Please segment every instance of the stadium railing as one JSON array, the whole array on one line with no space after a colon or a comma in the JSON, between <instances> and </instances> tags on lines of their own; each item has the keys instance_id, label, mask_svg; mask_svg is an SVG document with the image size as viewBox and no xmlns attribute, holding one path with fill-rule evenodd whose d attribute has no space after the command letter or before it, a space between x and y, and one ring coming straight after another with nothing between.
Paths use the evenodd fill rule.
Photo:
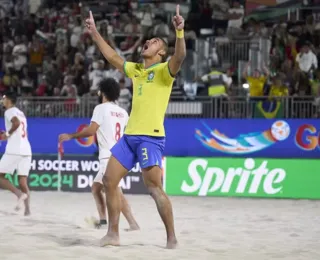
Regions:
<instances>
[{"instance_id":1,"label":"stadium railing","mask_svg":"<svg viewBox=\"0 0 320 260\"><path fill-rule=\"evenodd\" d=\"M202 75L208 73L208 68L212 67L225 69L231 67L239 68L239 62L251 60L251 66L256 69L261 69L261 65L269 63L271 42L269 39L259 37L248 39L229 39L225 37L208 37L206 38L199 38L196 42L196 56L193 64L195 64L196 75Z\"/></svg>"},{"instance_id":2,"label":"stadium railing","mask_svg":"<svg viewBox=\"0 0 320 260\"><path fill-rule=\"evenodd\" d=\"M277 98L261 97L253 99L243 96L230 96L228 97L196 97L191 100L185 97L175 97L174 100L170 100L166 114L167 118L310 118L319 117L320 113L320 105L316 103L314 98L310 97L287 97ZM80 97L75 99L64 97L25 97L19 99L17 103L18 107L23 110L28 117L48 117L69 118L73 117L78 118L88 118L92 116L93 109L98 102L97 97ZM1 111L2 116L4 111Z\"/></svg>"}]
</instances>

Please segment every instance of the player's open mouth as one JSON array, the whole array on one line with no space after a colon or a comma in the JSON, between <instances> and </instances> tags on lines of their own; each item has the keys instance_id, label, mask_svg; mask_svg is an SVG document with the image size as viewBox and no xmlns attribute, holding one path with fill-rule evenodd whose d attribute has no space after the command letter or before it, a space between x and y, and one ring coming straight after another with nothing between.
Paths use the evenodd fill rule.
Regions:
<instances>
[{"instance_id":1,"label":"player's open mouth","mask_svg":"<svg viewBox=\"0 0 320 260\"><path fill-rule=\"evenodd\" d=\"M148 45L146 43L143 47L143 49L144 51L148 49Z\"/></svg>"}]
</instances>

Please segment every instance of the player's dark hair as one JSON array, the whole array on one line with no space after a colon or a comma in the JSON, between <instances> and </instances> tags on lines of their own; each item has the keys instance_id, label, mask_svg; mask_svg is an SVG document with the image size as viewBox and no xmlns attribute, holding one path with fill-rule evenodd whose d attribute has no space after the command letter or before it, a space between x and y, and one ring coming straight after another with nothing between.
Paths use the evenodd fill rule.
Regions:
<instances>
[{"instance_id":1,"label":"player's dark hair","mask_svg":"<svg viewBox=\"0 0 320 260\"><path fill-rule=\"evenodd\" d=\"M99 86L100 92L110 101L112 102L117 101L120 95L120 87L118 83L112 78L107 78L100 81Z\"/></svg>"},{"instance_id":2,"label":"player's dark hair","mask_svg":"<svg viewBox=\"0 0 320 260\"><path fill-rule=\"evenodd\" d=\"M7 92L4 94L6 98L10 100L12 103L12 104L16 104L17 100L17 94L13 92Z\"/></svg>"},{"instance_id":3,"label":"player's dark hair","mask_svg":"<svg viewBox=\"0 0 320 260\"><path fill-rule=\"evenodd\" d=\"M167 43L163 38L159 37L158 38L162 41L163 45L163 50L165 51L165 55L162 56L162 62L165 62L167 60L168 56L168 45Z\"/></svg>"}]
</instances>

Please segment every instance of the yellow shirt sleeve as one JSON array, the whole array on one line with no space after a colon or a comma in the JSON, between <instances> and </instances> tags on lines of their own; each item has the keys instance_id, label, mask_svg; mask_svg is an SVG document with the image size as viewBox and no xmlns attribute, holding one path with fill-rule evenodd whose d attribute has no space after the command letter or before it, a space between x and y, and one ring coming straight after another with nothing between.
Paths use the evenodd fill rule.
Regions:
<instances>
[{"instance_id":1,"label":"yellow shirt sleeve","mask_svg":"<svg viewBox=\"0 0 320 260\"><path fill-rule=\"evenodd\" d=\"M129 62L125 61L123 67L124 72L127 77L129 78L133 78L135 73L138 66L138 64L137 63Z\"/></svg>"},{"instance_id":2,"label":"yellow shirt sleeve","mask_svg":"<svg viewBox=\"0 0 320 260\"><path fill-rule=\"evenodd\" d=\"M172 84L175 78L170 71L169 64L170 63L166 62L161 66L163 66L161 70L162 71L162 75L163 79L164 80L166 84L164 85L167 86L172 87Z\"/></svg>"}]
</instances>

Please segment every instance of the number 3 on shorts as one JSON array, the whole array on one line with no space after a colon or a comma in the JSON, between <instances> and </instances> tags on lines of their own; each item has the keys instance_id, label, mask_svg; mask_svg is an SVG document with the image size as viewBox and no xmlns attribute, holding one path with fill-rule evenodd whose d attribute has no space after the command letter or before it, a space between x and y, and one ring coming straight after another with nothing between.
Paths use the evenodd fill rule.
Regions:
<instances>
[{"instance_id":1,"label":"number 3 on shorts","mask_svg":"<svg viewBox=\"0 0 320 260\"><path fill-rule=\"evenodd\" d=\"M142 148L142 157L143 161L149 160L148 159L147 148Z\"/></svg>"}]
</instances>

